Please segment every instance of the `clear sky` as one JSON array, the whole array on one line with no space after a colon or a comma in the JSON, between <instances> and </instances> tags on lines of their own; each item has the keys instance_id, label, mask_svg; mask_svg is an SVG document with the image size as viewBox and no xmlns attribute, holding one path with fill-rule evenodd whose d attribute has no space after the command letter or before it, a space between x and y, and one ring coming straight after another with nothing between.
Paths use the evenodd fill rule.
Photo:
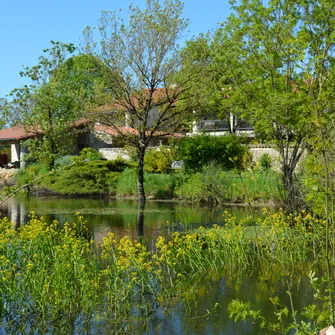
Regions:
<instances>
[{"instance_id":1,"label":"clear sky","mask_svg":"<svg viewBox=\"0 0 335 335\"><path fill-rule=\"evenodd\" d=\"M20 77L19 73L22 69L22 65L31 66L37 64L39 56L43 53L43 49L48 48L51 40L79 45L83 29L88 25L95 26L102 10L115 10L121 8L126 10L131 0L61 0L53 1L31 0L18 0L14 1L0 0L0 98L5 96L14 88L24 85L25 81ZM184 16L190 20L188 37L215 29L218 23L223 21L229 13L229 7L228 0L184 0ZM133 3L142 7L146 0L133 0Z\"/></svg>"}]
</instances>

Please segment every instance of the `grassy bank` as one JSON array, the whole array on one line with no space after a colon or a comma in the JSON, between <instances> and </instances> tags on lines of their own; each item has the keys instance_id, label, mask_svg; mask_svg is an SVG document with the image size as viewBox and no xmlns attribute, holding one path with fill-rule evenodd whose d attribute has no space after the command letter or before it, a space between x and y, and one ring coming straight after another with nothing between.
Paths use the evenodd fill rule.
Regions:
<instances>
[{"instance_id":1,"label":"grassy bank","mask_svg":"<svg viewBox=\"0 0 335 335\"><path fill-rule=\"evenodd\" d=\"M279 202L283 199L284 194L279 175L272 170L251 172L247 171L239 172L223 170L215 165L207 165L200 172L188 173L181 171L176 171L172 173L144 173L146 196L153 199L176 199L206 205L217 205L227 202ZM41 164L30 165L27 169L19 172L16 176L17 185L22 185L41 176L45 176L36 183L32 183L30 189L39 191L43 190L52 193L65 196L90 195L127 197L137 197L137 172L135 167L123 161L106 161L96 160L88 162L84 161L78 162L72 166L65 166L51 173Z\"/></svg>"},{"instance_id":2,"label":"grassy bank","mask_svg":"<svg viewBox=\"0 0 335 335\"><path fill-rule=\"evenodd\" d=\"M256 221L255 234L250 234L250 228L228 216L224 227L216 227L158 237L152 250L148 250L142 241L135 241L128 237L119 238L110 233L98 244L87 235L83 219L79 215L76 223L66 225L62 228L55 222L48 224L43 219L32 216L30 222L15 232L5 219L0 221L0 266L1 326L10 334L24 329L50 331L57 329L59 334L66 334L75 327L79 333L88 333L93 325L107 323L111 332L121 332L125 323L129 332L144 332L151 325L148 321L158 313L168 314L173 306L182 303L186 309L197 302L200 279L205 275L218 280L224 276L226 280L237 283L242 278L257 273L261 282L267 283L267 287L275 292L280 283L287 285L289 294L296 290L300 279L311 271L318 272L322 261L318 256L323 248L324 223L305 213L294 216L287 216L280 212ZM329 320L328 304L306 307L310 312L307 318L304 309L288 311L281 325L262 319L261 313L254 314L250 306L236 300L231 303L228 313L238 318L244 315L262 320L262 327L272 329L298 329L303 326L307 331L303 334L312 334ZM274 313L278 313L280 301L273 299ZM299 320L295 325L291 315L299 315ZM327 300L326 295L322 296L322 284L318 295ZM307 323L311 318L313 322Z\"/></svg>"}]
</instances>

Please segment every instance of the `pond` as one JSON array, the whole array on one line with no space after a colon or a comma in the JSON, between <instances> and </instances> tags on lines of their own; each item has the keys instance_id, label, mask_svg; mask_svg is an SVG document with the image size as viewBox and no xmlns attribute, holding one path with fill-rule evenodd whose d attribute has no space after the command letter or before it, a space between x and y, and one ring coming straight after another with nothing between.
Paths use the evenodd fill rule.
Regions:
<instances>
[{"instance_id":1,"label":"pond","mask_svg":"<svg viewBox=\"0 0 335 335\"><path fill-rule=\"evenodd\" d=\"M201 208L185 204L168 202L154 202L148 201L144 213L144 226L140 231L137 224L138 214L138 202L131 200L107 199L86 199L18 197L9 200L0 207L2 214L8 216L13 225L17 228L29 221L29 214L32 210L39 216L44 216L48 221L57 220L62 224L75 221L77 212L84 216L89 230L97 242L109 232L113 232L120 236L129 235L136 238L141 234L147 242L148 247L151 248L156 237L170 229L172 224L174 228L181 229L186 225L193 227L210 226L214 224L224 224L224 210L239 218L244 218L251 214L250 210L245 206L210 209ZM264 316L270 319L274 319L274 314L265 283L259 280L256 272L247 278L238 276L211 278L205 277L198 279L193 288L195 298L188 307L180 301L173 304L167 314L158 309L153 312L145 325L137 325L138 333L126 325L123 333L130 334L218 334L222 335L243 334L257 335L265 332L249 321L243 322L235 322L228 317L227 306L230 301L237 298L243 301L251 301L254 309L262 309ZM109 324L108 319L103 322L95 321L90 324L89 329L84 331L78 319L70 329L60 329L54 326L48 327L48 331L42 330L48 334L109 334L114 333L113 324ZM302 281L299 290L294 296L294 304L297 309L312 301L313 294L307 281ZM285 286L278 286L276 294L285 302L289 303ZM41 329L34 329L33 320L29 320L26 333L38 334ZM3 319L0 334L8 333L7 323ZM219 307L215 312L213 308L217 303ZM17 334L26 334L22 331Z\"/></svg>"},{"instance_id":2,"label":"pond","mask_svg":"<svg viewBox=\"0 0 335 335\"><path fill-rule=\"evenodd\" d=\"M0 206L0 212L18 227L26 223L29 219L29 213L33 211L39 216L44 216L48 222L56 220L62 224L76 221L76 213L80 213L84 218L90 233L94 236L95 240L98 241L109 232L115 233L121 237L128 234L134 238L138 238L139 234L144 236L145 240L149 242L174 224L185 225L197 227L201 225L208 226L224 223L224 212L228 211L231 215L235 216L239 219L249 216L251 212L249 208L245 206L227 206L224 208L218 208L210 209L184 203L160 201L147 201L144 213L144 228L139 232L138 221L138 202L135 200L113 199L93 198L81 198L33 197L26 197L25 196L10 199Z\"/></svg>"}]
</instances>

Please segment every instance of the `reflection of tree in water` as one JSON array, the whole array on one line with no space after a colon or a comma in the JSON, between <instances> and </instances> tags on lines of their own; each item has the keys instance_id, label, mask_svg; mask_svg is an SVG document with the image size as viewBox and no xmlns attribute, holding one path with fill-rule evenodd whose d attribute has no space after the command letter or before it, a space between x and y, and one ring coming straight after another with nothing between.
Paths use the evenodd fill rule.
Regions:
<instances>
[{"instance_id":1,"label":"reflection of tree in water","mask_svg":"<svg viewBox=\"0 0 335 335\"><path fill-rule=\"evenodd\" d=\"M9 199L0 206L1 218L6 217L7 217L9 221L13 223L13 224L12 228L17 229L24 224L29 221L29 214L27 210L24 202L21 202L14 198L10 198L12 199Z\"/></svg>"},{"instance_id":2,"label":"reflection of tree in water","mask_svg":"<svg viewBox=\"0 0 335 335\"><path fill-rule=\"evenodd\" d=\"M138 230L138 237L144 237L144 216L145 204L145 200L140 200L138 204L138 218L137 222Z\"/></svg>"}]
</instances>

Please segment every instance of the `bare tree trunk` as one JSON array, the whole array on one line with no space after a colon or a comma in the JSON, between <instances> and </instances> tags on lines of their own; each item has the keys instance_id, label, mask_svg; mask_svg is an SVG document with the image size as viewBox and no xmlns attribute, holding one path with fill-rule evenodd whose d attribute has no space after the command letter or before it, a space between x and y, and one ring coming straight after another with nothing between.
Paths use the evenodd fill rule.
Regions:
<instances>
[{"instance_id":1,"label":"bare tree trunk","mask_svg":"<svg viewBox=\"0 0 335 335\"><path fill-rule=\"evenodd\" d=\"M146 198L145 196L144 183L144 163L145 147L141 147L138 152L138 197L140 202L145 202Z\"/></svg>"},{"instance_id":2,"label":"bare tree trunk","mask_svg":"<svg viewBox=\"0 0 335 335\"><path fill-rule=\"evenodd\" d=\"M284 169L287 171L283 171L283 173L282 177L284 189L286 191L285 202L284 200L286 209L290 211L295 209L296 202L295 195L296 197L295 186L293 180L293 174L289 173L288 169Z\"/></svg>"}]
</instances>

